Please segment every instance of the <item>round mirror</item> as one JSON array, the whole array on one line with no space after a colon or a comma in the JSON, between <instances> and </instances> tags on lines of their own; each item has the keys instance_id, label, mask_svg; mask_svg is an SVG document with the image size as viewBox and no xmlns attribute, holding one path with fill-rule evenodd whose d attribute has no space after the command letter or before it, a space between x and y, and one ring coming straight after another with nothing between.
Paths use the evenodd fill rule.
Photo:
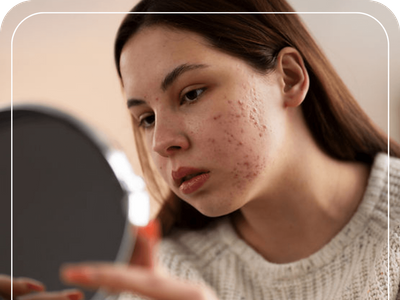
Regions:
<instances>
[{"instance_id":1,"label":"round mirror","mask_svg":"<svg viewBox=\"0 0 400 300\"><path fill-rule=\"evenodd\" d=\"M65 113L48 107L25 105L0 110L0 180L2 189L0 205L0 225L1 247L0 274L11 274L11 265L13 269L13 277L28 277L36 279L44 283L49 291L55 291L67 288L59 279L59 268L64 262L98 261L110 261L125 262L129 261L134 242L130 225L143 226L147 224L149 216L149 200L143 181L133 173L127 158L122 152L115 149L105 138L83 123ZM112 299L100 291L94 292L84 291L86 299Z\"/></svg>"}]
</instances>

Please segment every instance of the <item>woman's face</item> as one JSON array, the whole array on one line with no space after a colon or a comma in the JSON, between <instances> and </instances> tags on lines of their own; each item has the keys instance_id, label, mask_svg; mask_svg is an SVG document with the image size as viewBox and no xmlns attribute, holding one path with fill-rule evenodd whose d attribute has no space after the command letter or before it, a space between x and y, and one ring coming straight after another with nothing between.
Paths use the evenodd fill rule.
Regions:
<instances>
[{"instance_id":1,"label":"woman's face","mask_svg":"<svg viewBox=\"0 0 400 300\"><path fill-rule=\"evenodd\" d=\"M265 75L258 73L243 61L213 48L200 36L190 32L168 29L164 27L152 27L143 29L130 39L123 49L120 64L123 83L131 113L143 131L148 148L158 170L173 192L207 216L218 216L230 213L251 201L264 195L276 175L278 160L284 150L283 144L284 128L284 107L281 92L282 84L275 72Z\"/></svg>"}]
</instances>

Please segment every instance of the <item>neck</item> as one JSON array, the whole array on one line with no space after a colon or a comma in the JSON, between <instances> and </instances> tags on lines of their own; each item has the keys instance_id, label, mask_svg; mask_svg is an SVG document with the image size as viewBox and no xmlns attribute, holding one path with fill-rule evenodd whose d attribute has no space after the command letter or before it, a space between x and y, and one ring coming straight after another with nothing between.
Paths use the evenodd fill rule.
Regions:
<instances>
[{"instance_id":1,"label":"neck","mask_svg":"<svg viewBox=\"0 0 400 300\"><path fill-rule=\"evenodd\" d=\"M280 166L283 174L276 176L277 180L269 180L268 186L274 189L265 190L250 201L233 216L233 222L237 232L242 238L268 261L276 263L288 263L307 257L316 252L329 242L350 220L362 199L369 175L369 167L359 163L338 161L326 155L315 146L313 150L309 148L305 151L297 151L297 155L287 157L296 157L295 161L291 161L286 164L291 169Z\"/></svg>"}]
</instances>

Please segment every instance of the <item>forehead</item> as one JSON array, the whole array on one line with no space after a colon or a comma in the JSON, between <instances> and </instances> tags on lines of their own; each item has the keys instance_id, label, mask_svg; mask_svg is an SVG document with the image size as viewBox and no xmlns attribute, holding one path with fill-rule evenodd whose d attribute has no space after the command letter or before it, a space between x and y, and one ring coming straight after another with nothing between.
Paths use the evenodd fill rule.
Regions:
<instances>
[{"instance_id":1,"label":"forehead","mask_svg":"<svg viewBox=\"0 0 400 300\"><path fill-rule=\"evenodd\" d=\"M152 26L141 30L130 39L124 47L121 54L120 66L123 84L126 92L137 92L144 89L154 88L154 84L160 84L164 76L179 65L197 65L202 64L210 66L214 68L231 68L239 64L244 64L241 60L212 47L208 41L200 35L189 31L179 30L161 26Z\"/></svg>"},{"instance_id":2,"label":"forehead","mask_svg":"<svg viewBox=\"0 0 400 300\"><path fill-rule=\"evenodd\" d=\"M155 66L157 68L172 66L189 59L194 60L203 58L212 55L212 50L204 38L197 34L187 31L175 30L166 27L156 26L142 29L132 37L128 41L122 50L120 62L121 72L123 75L133 71L133 69L148 69L151 65L153 71Z\"/></svg>"}]
</instances>

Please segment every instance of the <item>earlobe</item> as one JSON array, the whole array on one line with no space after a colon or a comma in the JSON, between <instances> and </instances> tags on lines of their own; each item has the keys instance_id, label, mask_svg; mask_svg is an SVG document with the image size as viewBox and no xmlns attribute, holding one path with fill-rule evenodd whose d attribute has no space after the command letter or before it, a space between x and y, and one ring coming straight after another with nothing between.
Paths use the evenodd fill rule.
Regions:
<instances>
[{"instance_id":1,"label":"earlobe","mask_svg":"<svg viewBox=\"0 0 400 300\"><path fill-rule=\"evenodd\" d=\"M278 55L278 63L277 68L281 75L282 81L282 92L284 99L284 103L285 107L295 107L300 105L303 101L308 91L309 85L309 79L307 70L306 70L304 62L299 52L295 49L290 47L286 47L281 50Z\"/></svg>"}]
</instances>

